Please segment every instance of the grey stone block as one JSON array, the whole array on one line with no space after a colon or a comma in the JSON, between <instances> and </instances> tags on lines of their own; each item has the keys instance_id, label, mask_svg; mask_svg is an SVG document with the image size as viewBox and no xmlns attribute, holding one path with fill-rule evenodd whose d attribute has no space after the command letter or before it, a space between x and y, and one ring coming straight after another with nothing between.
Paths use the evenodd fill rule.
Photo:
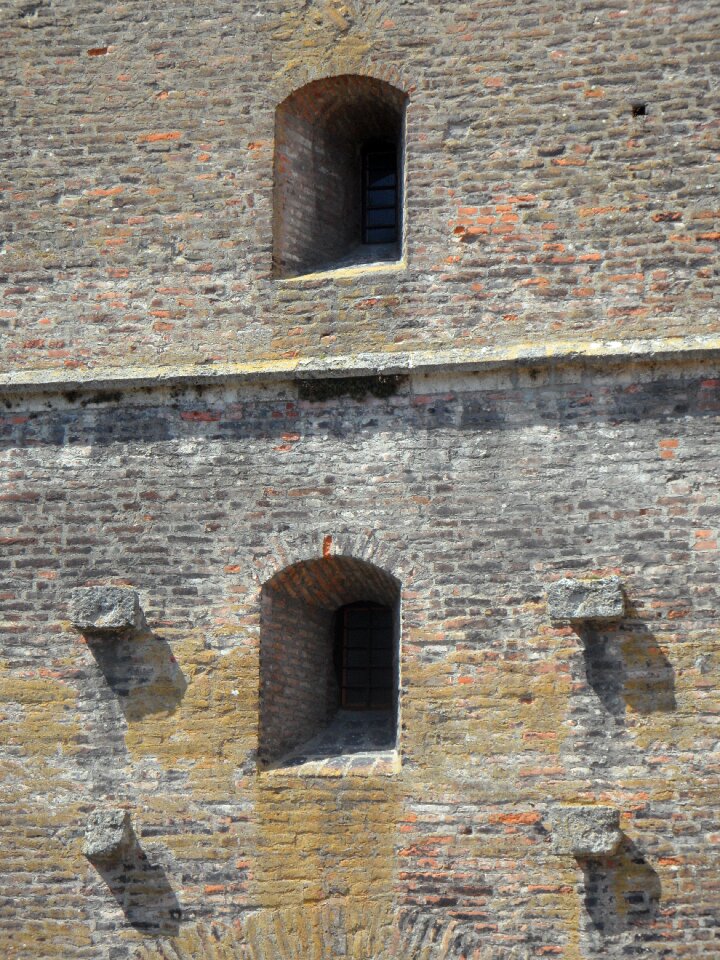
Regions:
<instances>
[{"instance_id":1,"label":"grey stone block","mask_svg":"<svg viewBox=\"0 0 720 960\"><path fill-rule=\"evenodd\" d=\"M616 852L622 840L622 833L619 826L619 811L608 807L590 806L558 807L549 816L552 849L557 854L574 856L578 858L588 858L608 856Z\"/></svg>"},{"instance_id":2,"label":"grey stone block","mask_svg":"<svg viewBox=\"0 0 720 960\"><path fill-rule=\"evenodd\" d=\"M83 848L83 854L91 860L107 860L119 857L131 848L133 843L133 834L129 812L124 810L113 810L109 811L96 811L91 814L86 827Z\"/></svg>"},{"instance_id":3,"label":"grey stone block","mask_svg":"<svg viewBox=\"0 0 720 960\"><path fill-rule=\"evenodd\" d=\"M74 627L83 633L112 634L124 631L139 629L144 622L137 592L131 589L103 586L77 588L72 591L70 618Z\"/></svg>"},{"instance_id":4,"label":"grey stone block","mask_svg":"<svg viewBox=\"0 0 720 960\"><path fill-rule=\"evenodd\" d=\"M606 578L589 580L569 579L561 579L549 587L547 593L549 615L554 620L583 621L587 620L606 621L622 619L625 612L625 600L620 579L616 576Z\"/></svg>"}]
</instances>

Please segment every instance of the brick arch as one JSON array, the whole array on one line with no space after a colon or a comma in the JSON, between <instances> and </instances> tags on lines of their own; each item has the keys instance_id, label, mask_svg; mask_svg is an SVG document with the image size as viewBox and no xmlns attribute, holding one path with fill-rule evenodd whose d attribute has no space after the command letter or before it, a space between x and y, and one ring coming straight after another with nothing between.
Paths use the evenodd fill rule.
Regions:
<instances>
[{"instance_id":1,"label":"brick arch","mask_svg":"<svg viewBox=\"0 0 720 960\"><path fill-rule=\"evenodd\" d=\"M459 922L443 915L424 914L419 911L401 911L394 914L384 903L332 901L317 905L303 905L279 910L263 909L243 918L232 925L200 923L183 928L176 937L142 947L135 955L135 960L238 960L369 960L479 960L490 959L490 955L479 951L472 933ZM507 950L502 956L509 960L515 955Z\"/></svg>"},{"instance_id":2,"label":"brick arch","mask_svg":"<svg viewBox=\"0 0 720 960\"><path fill-rule=\"evenodd\" d=\"M361 84L362 93L367 99L390 104L397 109L403 107L408 94L396 84L368 72L351 72L341 74L323 75L308 81L297 87L284 97L278 106L280 110L292 103L297 113L305 120L311 123L320 118L326 119L343 110L349 99L357 92L353 89Z\"/></svg>"},{"instance_id":3,"label":"brick arch","mask_svg":"<svg viewBox=\"0 0 720 960\"><path fill-rule=\"evenodd\" d=\"M383 82L394 87L409 98L416 89L415 85L406 75L405 71L393 63L382 63L374 61L364 61L355 63L346 63L334 65L322 64L304 64L291 74L284 78L278 90L278 102L281 103L294 94L313 83L348 75L354 75Z\"/></svg>"},{"instance_id":4,"label":"brick arch","mask_svg":"<svg viewBox=\"0 0 720 960\"><path fill-rule=\"evenodd\" d=\"M327 532L315 531L287 536L275 535L269 538L262 552L257 551L253 557L254 576L257 583L262 586L283 570L303 561L332 556L346 556L371 563L400 581L404 591L413 583L415 562L411 551L406 542L387 538L373 530L345 531Z\"/></svg>"},{"instance_id":5,"label":"brick arch","mask_svg":"<svg viewBox=\"0 0 720 960\"><path fill-rule=\"evenodd\" d=\"M390 606L395 603L399 595L400 582L390 574L366 560L345 556L329 556L304 560L285 568L263 585L263 589L285 593L290 598L300 600L303 604L329 610L365 599L377 603Z\"/></svg>"}]
</instances>

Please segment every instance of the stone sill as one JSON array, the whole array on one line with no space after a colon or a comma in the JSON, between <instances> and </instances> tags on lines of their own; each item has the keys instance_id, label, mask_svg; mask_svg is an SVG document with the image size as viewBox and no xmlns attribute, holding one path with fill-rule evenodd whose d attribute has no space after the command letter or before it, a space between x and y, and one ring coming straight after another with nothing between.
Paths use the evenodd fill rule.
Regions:
<instances>
[{"instance_id":1,"label":"stone sill","mask_svg":"<svg viewBox=\"0 0 720 960\"><path fill-rule=\"evenodd\" d=\"M400 273L407 269L407 262L403 257L390 261L379 261L343 266L325 268L318 271L287 277L278 277L275 281L281 286L297 286L301 287L306 283L312 283L320 280L331 279L339 280L350 279L356 279L362 276L367 275Z\"/></svg>"},{"instance_id":2,"label":"stone sill","mask_svg":"<svg viewBox=\"0 0 720 960\"><path fill-rule=\"evenodd\" d=\"M401 758L398 750L385 750L358 754L348 754L311 760L294 765L284 765L282 760L278 765L269 767L259 771L260 776L274 779L280 777L322 777L327 778L384 776L390 776L399 773L401 768Z\"/></svg>"}]
</instances>

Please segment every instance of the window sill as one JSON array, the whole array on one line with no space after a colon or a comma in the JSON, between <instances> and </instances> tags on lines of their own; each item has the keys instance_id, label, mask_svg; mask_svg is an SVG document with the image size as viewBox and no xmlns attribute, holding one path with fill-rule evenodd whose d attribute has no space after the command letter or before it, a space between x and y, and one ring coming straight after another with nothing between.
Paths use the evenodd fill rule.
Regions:
<instances>
[{"instance_id":1,"label":"window sill","mask_svg":"<svg viewBox=\"0 0 720 960\"><path fill-rule=\"evenodd\" d=\"M277 277L277 283L285 286L301 285L305 283L326 279L353 279L365 275L374 276L380 274L400 273L407 269L407 261L404 257L398 260L369 263L362 263L351 265L327 268L319 271L302 274L290 277Z\"/></svg>"},{"instance_id":2,"label":"window sill","mask_svg":"<svg viewBox=\"0 0 720 960\"><path fill-rule=\"evenodd\" d=\"M352 776L364 777L373 776L390 776L400 772L401 766L401 758L397 749L344 754L336 756L307 760L303 762L289 762L285 758L276 764L260 771L260 775L264 777L292 776L337 778Z\"/></svg>"}]
</instances>

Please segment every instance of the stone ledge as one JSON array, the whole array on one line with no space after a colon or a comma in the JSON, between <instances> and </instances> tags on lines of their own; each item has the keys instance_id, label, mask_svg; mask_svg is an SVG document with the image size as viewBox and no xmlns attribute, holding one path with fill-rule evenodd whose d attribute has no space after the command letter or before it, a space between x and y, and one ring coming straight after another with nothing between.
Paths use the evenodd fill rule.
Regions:
<instances>
[{"instance_id":1,"label":"stone ledge","mask_svg":"<svg viewBox=\"0 0 720 960\"><path fill-rule=\"evenodd\" d=\"M720 337L680 337L621 341L561 341L543 346L524 343L501 347L351 354L331 357L216 364L208 366L199 363L156 366L76 369L71 371L48 368L12 371L0 374L0 393L8 395L94 390L121 390L188 385L227 386L238 383L268 383L303 379L394 374L476 373L527 368L558 368L570 365L599 365L604 368L608 363L715 362L720 361Z\"/></svg>"},{"instance_id":2,"label":"stone ledge","mask_svg":"<svg viewBox=\"0 0 720 960\"><path fill-rule=\"evenodd\" d=\"M551 619L559 621L581 622L590 620L595 621L615 621L621 619L625 612L625 600L620 579L615 576L601 579L562 579L551 585L547 590L548 610Z\"/></svg>"},{"instance_id":3,"label":"stone ledge","mask_svg":"<svg viewBox=\"0 0 720 960\"><path fill-rule=\"evenodd\" d=\"M349 777L390 776L399 772L401 768L401 757L397 750L348 754L310 760L295 764L287 764L282 761L259 772L261 776L275 777L280 776L318 777L329 778Z\"/></svg>"}]
</instances>

